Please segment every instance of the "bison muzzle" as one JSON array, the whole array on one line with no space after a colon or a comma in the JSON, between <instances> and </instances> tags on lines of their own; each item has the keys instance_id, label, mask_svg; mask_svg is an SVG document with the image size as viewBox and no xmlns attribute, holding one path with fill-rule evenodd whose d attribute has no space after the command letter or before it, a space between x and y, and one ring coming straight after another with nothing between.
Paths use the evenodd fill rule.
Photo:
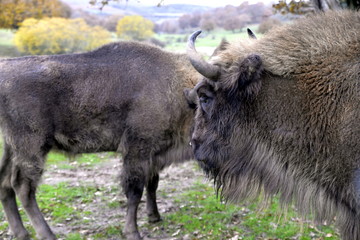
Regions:
<instances>
[{"instance_id":1,"label":"bison muzzle","mask_svg":"<svg viewBox=\"0 0 360 240\"><path fill-rule=\"evenodd\" d=\"M332 11L298 20L294 23L274 30L260 39L253 38L236 43L223 42L208 62L199 57L194 48L194 41L199 31L189 38L188 53L194 68L205 77L194 89L185 91L189 103L197 106L194 129L192 135L192 144L195 156L207 174L215 180L217 191L229 201L238 201L248 197L253 197L264 191L266 197L279 195L282 203L286 204L294 201L302 214L312 213L317 221L332 221L335 215L343 240L360 240L360 13L347 11L331 12Z\"/></svg>"}]
</instances>

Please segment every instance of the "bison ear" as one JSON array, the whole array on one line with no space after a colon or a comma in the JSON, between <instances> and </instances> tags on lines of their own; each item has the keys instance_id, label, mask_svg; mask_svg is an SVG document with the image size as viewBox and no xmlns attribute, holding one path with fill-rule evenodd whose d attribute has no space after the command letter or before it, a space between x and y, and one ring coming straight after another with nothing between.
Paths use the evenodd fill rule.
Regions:
<instances>
[{"instance_id":1,"label":"bison ear","mask_svg":"<svg viewBox=\"0 0 360 240\"><path fill-rule=\"evenodd\" d=\"M240 59L232 66L230 68L229 74L230 74L225 83L226 87L230 90L230 93L234 93L240 91L248 95L252 95L257 94L260 88L261 84L260 79L263 72L263 65L262 60L260 56L256 54L251 54L244 59Z\"/></svg>"},{"instance_id":2,"label":"bison ear","mask_svg":"<svg viewBox=\"0 0 360 240\"><path fill-rule=\"evenodd\" d=\"M223 38L220 44L216 48L211 56L211 57L216 56L220 53L218 52L221 52L225 50L226 50L229 45L229 42L224 38Z\"/></svg>"},{"instance_id":3,"label":"bison ear","mask_svg":"<svg viewBox=\"0 0 360 240\"><path fill-rule=\"evenodd\" d=\"M224 37L221 42L217 48L218 49L220 50L218 51L222 51L226 50L229 45L229 43Z\"/></svg>"}]
</instances>

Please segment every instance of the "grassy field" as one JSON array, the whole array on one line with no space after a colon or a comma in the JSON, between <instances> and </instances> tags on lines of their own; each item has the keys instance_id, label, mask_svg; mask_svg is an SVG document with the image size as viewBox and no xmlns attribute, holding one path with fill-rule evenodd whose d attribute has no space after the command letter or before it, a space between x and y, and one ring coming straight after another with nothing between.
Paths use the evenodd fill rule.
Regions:
<instances>
[{"instance_id":1,"label":"grassy field","mask_svg":"<svg viewBox=\"0 0 360 240\"><path fill-rule=\"evenodd\" d=\"M20 56L20 54L17 50L15 46L14 47L13 38L14 32L13 32L9 30L0 29L0 58L3 57L15 57Z\"/></svg>"},{"instance_id":2,"label":"grassy field","mask_svg":"<svg viewBox=\"0 0 360 240\"><path fill-rule=\"evenodd\" d=\"M227 31L219 29L211 32L204 31L200 34L196 42L196 46L202 48L209 48L213 49L217 47L222 40L225 39L229 41L233 41L239 39L248 38L247 32L244 28L243 31L234 33L230 31ZM189 34L158 34L154 37L167 44L165 48L171 51L180 52L185 52L186 44ZM250 26L251 29L257 29L257 26ZM261 37L261 34L257 34L256 33L257 37Z\"/></svg>"},{"instance_id":3,"label":"grassy field","mask_svg":"<svg viewBox=\"0 0 360 240\"><path fill-rule=\"evenodd\" d=\"M147 223L144 212L144 203L141 204L139 212L139 228L141 233L149 238L156 239L229 239L233 240L242 239L266 239L333 240L340 239L333 225L314 225L311 221L301 220L292 206L285 215L276 198L265 209L260 201L250 201L235 205L222 203L216 196L211 183L204 181L200 170L194 165L180 165L171 169L178 174L176 178L170 178L177 174L167 173L162 174L158 195L158 199L163 221L156 224ZM121 239L126 207L126 200L121 191L113 165L121 161L119 155L113 153L91 154L84 154L71 159L62 153L51 152L48 157L44 179L44 184L40 185L38 192L38 201L45 217L58 235L59 239L73 240L90 239ZM246 32L234 34L226 31L218 31L211 33L203 33L197 42L197 48L215 48L223 38L230 40L247 37ZM166 49L179 52L184 51L186 44L187 35L175 35L163 34L155 36L160 40L167 43ZM13 45L12 40L13 32L0 30L0 57L19 55ZM0 205L0 239L8 239L8 225ZM28 219L20 207L26 227L36 238ZM184 174L191 177L184 178ZM92 182L92 177L97 180Z\"/></svg>"},{"instance_id":4,"label":"grassy field","mask_svg":"<svg viewBox=\"0 0 360 240\"><path fill-rule=\"evenodd\" d=\"M199 169L194 165L191 170L186 166L187 174L193 171L194 177L182 179L184 174L180 173L178 177L167 182L166 177L174 175L172 173L162 176L158 193L159 208L162 213L163 221L155 224L146 223L144 202L140 205L139 216L139 230L150 239L232 239L263 239L272 240L276 239L323 240L335 240L340 238L332 225L315 225L310 221L301 220L292 206L285 214L276 197L275 197L267 207L260 201L250 201L235 205L222 203L216 196L211 183L204 181ZM100 171L107 162L120 157L113 153L91 154L84 154L71 159L60 153L51 152L48 157L44 184L40 185L37 196L40 207L47 220L54 229L60 239L72 240L93 239L123 239L122 234L126 204L126 199L120 191L119 184L115 181L107 180L105 185L86 182L88 178L83 176L84 172L88 172L88 176L96 178L96 174ZM8 239L8 226L4 214L0 205L0 239ZM55 176L69 175L69 173L83 175L73 179L53 182ZM36 240L35 234L26 215L21 208L19 208L26 226ZM191 179L187 187L181 189L175 184L184 185L186 179ZM174 168L185 168L181 165ZM99 178L105 178L101 174ZM101 224L93 224L97 221Z\"/></svg>"}]
</instances>

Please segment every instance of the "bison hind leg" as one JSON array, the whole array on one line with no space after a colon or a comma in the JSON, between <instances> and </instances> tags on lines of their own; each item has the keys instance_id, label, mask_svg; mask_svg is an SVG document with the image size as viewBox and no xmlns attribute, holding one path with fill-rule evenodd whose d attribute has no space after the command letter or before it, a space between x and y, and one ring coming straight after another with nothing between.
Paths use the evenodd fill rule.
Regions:
<instances>
[{"instance_id":1,"label":"bison hind leg","mask_svg":"<svg viewBox=\"0 0 360 240\"><path fill-rule=\"evenodd\" d=\"M11 178L13 188L27 214L36 232L40 239L52 240L56 238L44 218L40 210L36 200L36 190L39 179L34 179L28 176L27 171L22 168L24 167L15 167L15 168L12 174L12 180Z\"/></svg>"},{"instance_id":2,"label":"bison hind leg","mask_svg":"<svg viewBox=\"0 0 360 240\"><path fill-rule=\"evenodd\" d=\"M40 210L36 200L36 190L39 182L42 175L45 162L45 157L50 149L46 144L43 137L34 134L30 135L25 134L20 138L13 137L16 141L8 148L11 148L11 155L10 159L11 167L6 170L6 174L8 175L9 185L20 201L36 232L40 239L52 240L57 238L55 236L46 222ZM13 234L17 235L17 231Z\"/></svg>"},{"instance_id":3,"label":"bison hind leg","mask_svg":"<svg viewBox=\"0 0 360 240\"><path fill-rule=\"evenodd\" d=\"M16 239L23 240L31 239L30 238L29 234L25 228L21 219L16 201L16 196L14 191L11 186L11 179L12 159L12 155L10 147L4 142L4 153L0 163L0 199L3 206L4 211L9 224L10 230Z\"/></svg>"}]
</instances>

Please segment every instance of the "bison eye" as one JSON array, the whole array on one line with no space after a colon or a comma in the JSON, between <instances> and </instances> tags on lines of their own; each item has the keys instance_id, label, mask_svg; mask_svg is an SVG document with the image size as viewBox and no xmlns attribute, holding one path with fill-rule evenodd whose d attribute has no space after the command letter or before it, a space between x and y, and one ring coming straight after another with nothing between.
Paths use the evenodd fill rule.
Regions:
<instances>
[{"instance_id":1,"label":"bison eye","mask_svg":"<svg viewBox=\"0 0 360 240\"><path fill-rule=\"evenodd\" d=\"M206 95L201 95L203 96L199 96L199 100L200 104L202 110L208 114L210 113L212 101L213 101L213 98Z\"/></svg>"},{"instance_id":2,"label":"bison eye","mask_svg":"<svg viewBox=\"0 0 360 240\"><path fill-rule=\"evenodd\" d=\"M201 104L207 104L209 100L209 97L205 96L201 96L199 99Z\"/></svg>"}]
</instances>

